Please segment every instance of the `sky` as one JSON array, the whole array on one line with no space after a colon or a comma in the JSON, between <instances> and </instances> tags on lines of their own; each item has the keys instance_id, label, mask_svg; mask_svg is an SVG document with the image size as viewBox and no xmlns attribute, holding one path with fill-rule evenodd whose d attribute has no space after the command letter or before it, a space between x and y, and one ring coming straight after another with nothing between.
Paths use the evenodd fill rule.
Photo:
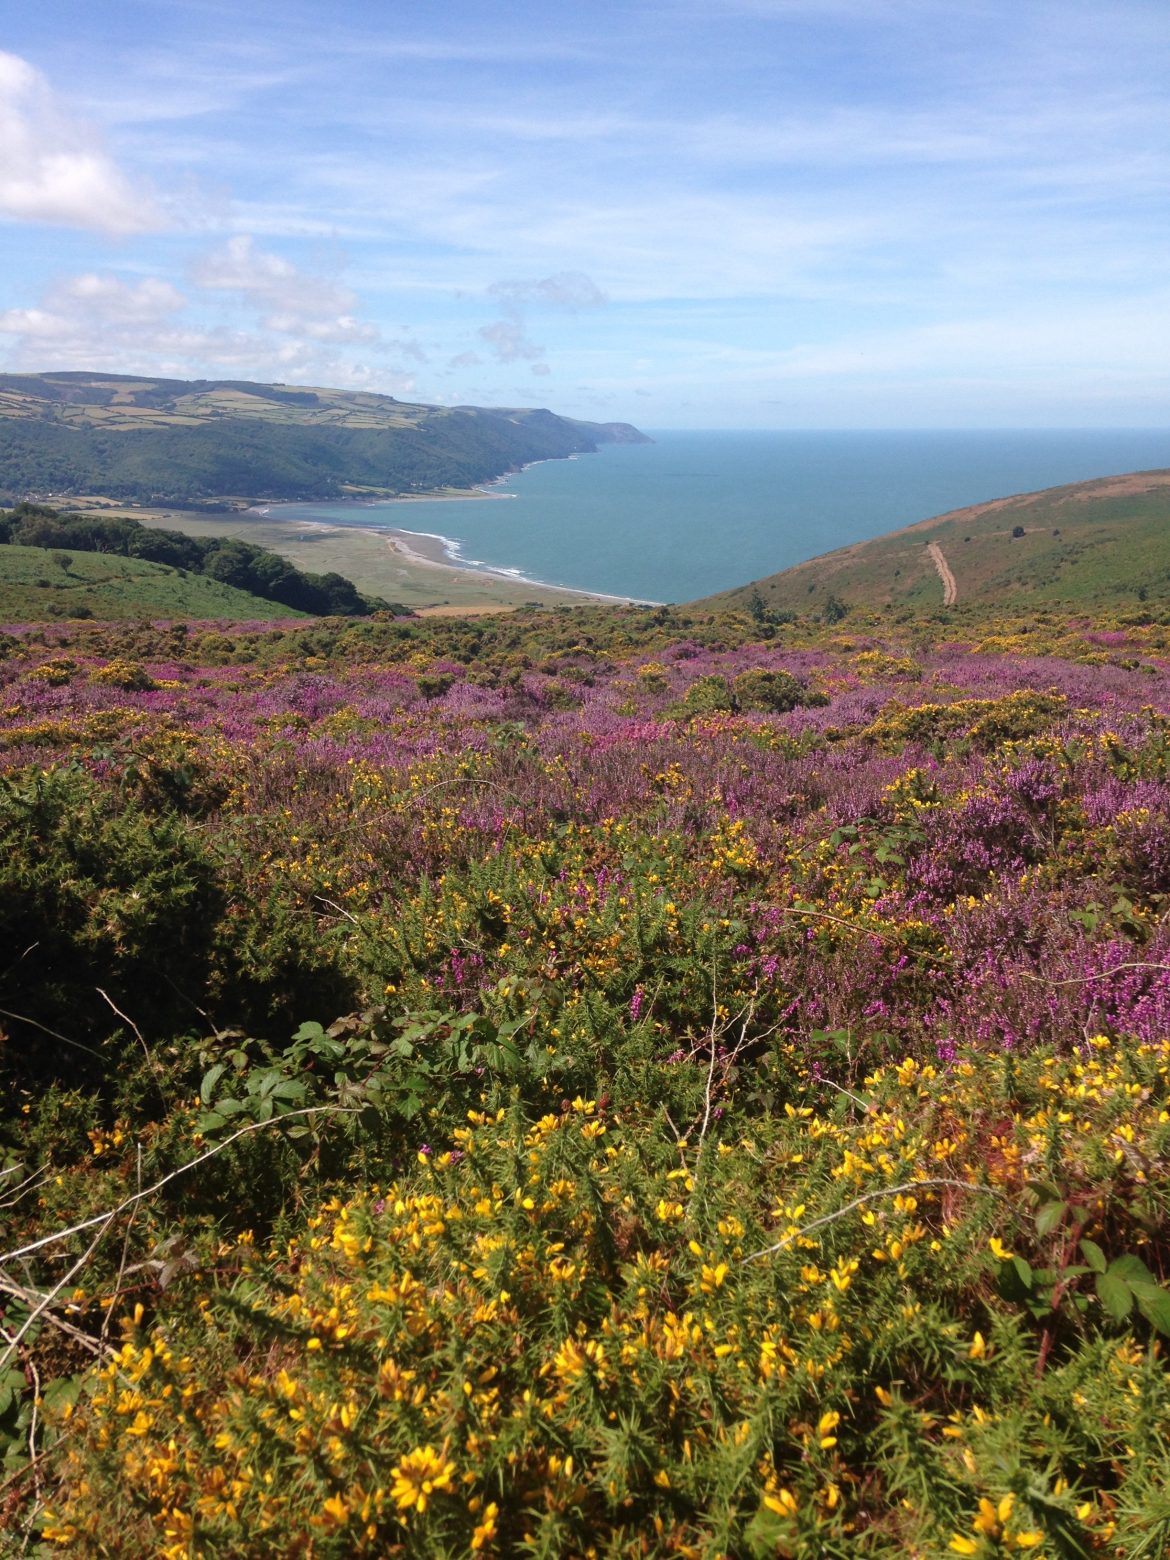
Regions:
<instances>
[{"instance_id":1,"label":"sky","mask_svg":"<svg viewBox=\"0 0 1170 1560\"><path fill-rule=\"evenodd\" d=\"M1165 0L498 0L278 0L0 0L0 372L80 369L352 387L435 403L546 406L568 415L661 428L1159 427L1170 419L1170 9Z\"/></svg>"}]
</instances>

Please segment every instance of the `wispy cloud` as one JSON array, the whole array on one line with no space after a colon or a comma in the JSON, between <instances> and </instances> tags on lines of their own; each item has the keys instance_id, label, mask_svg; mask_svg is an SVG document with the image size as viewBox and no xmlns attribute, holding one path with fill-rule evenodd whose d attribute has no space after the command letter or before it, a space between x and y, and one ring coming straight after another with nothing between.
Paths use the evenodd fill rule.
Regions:
<instances>
[{"instance_id":1,"label":"wispy cloud","mask_svg":"<svg viewBox=\"0 0 1170 1560\"><path fill-rule=\"evenodd\" d=\"M551 367L543 360L544 348L528 338L526 321L528 310L535 307L565 311L573 314L603 306L607 301L605 295L589 276L579 271L563 271L546 277L495 282L488 289L488 293L502 301L503 317L479 329L478 335L488 345L497 361L504 364L524 360L532 361L532 374L543 377L551 375Z\"/></svg>"},{"instance_id":2,"label":"wispy cloud","mask_svg":"<svg viewBox=\"0 0 1170 1560\"><path fill-rule=\"evenodd\" d=\"M490 293L505 300L512 307L536 304L568 309L573 312L599 307L607 302L606 296L591 278L579 271L565 271L536 280L504 281L495 283L488 289Z\"/></svg>"},{"instance_id":3,"label":"wispy cloud","mask_svg":"<svg viewBox=\"0 0 1170 1560\"><path fill-rule=\"evenodd\" d=\"M306 273L278 254L257 248L249 234L230 238L225 245L198 259L191 270L195 284L205 291L233 293L266 311L262 322L268 330L318 341L376 343L382 338L378 328L355 318L356 293L332 280Z\"/></svg>"},{"instance_id":4,"label":"wispy cloud","mask_svg":"<svg viewBox=\"0 0 1170 1560\"><path fill-rule=\"evenodd\" d=\"M313 0L256 0L241 13L225 0L134 0L134 7L20 11L0 60L0 216L11 221L0 299L5 360L52 351L56 361L152 364L393 383L416 377L420 393L501 400L537 388L569 412L592 395L651 398L663 425L738 406L748 421L778 416L763 405L812 406L828 421L929 412L998 404L994 379L1061 412L1131 378L1145 419L1158 374L1147 343L1161 338L1123 299L1159 299L1170 282L1170 117L1162 63L1170 36L1165 0L973 0L664 0L570 12L520 0L506 13L479 0L450 0L440 21L432 8L322 8ZM57 224L48 264L40 224Z\"/></svg>"}]
</instances>

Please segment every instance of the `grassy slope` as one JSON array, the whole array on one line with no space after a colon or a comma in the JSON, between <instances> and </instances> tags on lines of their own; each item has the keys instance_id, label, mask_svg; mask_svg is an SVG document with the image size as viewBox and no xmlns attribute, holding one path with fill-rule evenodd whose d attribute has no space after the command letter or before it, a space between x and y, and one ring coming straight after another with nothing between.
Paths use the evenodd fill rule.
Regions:
<instances>
[{"instance_id":1,"label":"grassy slope","mask_svg":"<svg viewBox=\"0 0 1170 1560\"><path fill-rule=\"evenodd\" d=\"M102 620L150 618L237 620L279 620L305 616L277 603L266 601L219 582L144 561L94 553L71 553L68 571L55 560L65 555L41 548L6 546L0 548L0 622L25 622L88 616Z\"/></svg>"},{"instance_id":2,"label":"grassy slope","mask_svg":"<svg viewBox=\"0 0 1170 1560\"><path fill-rule=\"evenodd\" d=\"M1170 470L1100 479L1003 499L956 511L813 559L793 568L703 600L702 607L746 607L757 590L770 609L814 611L831 592L847 605L933 611L942 604L942 585L927 547L937 542L956 579L959 605L999 606L1062 602L1092 607L1143 600L1160 601L1170 597ZM1023 526L1023 537L1011 537L1016 526Z\"/></svg>"}]
</instances>

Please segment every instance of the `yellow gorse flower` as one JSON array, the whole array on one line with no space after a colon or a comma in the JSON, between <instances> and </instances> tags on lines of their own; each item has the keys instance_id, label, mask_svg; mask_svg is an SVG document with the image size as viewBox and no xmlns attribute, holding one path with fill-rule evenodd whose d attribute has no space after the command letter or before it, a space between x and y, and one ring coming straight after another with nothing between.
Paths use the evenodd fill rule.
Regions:
<instances>
[{"instance_id":1,"label":"yellow gorse flower","mask_svg":"<svg viewBox=\"0 0 1170 1560\"><path fill-rule=\"evenodd\" d=\"M712 1293L723 1285L729 1271L728 1265L721 1262L713 1266L704 1264L701 1269L700 1289L705 1293Z\"/></svg>"},{"instance_id":2,"label":"yellow gorse flower","mask_svg":"<svg viewBox=\"0 0 1170 1560\"><path fill-rule=\"evenodd\" d=\"M978 1510L972 1520L972 1528L977 1537L973 1538L962 1534L953 1534L948 1549L957 1554L972 1556L984 1551L984 1539L1002 1551L1031 1550L1043 1543L1044 1533L1035 1529L1013 1531L1009 1525L1015 1506L1015 1495L1010 1492L995 1502L985 1496L980 1498Z\"/></svg>"},{"instance_id":3,"label":"yellow gorse flower","mask_svg":"<svg viewBox=\"0 0 1170 1560\"><path fill-rule=\"evenodd\" d=\"M423 1514L435 1493L450 1493L453 1487L454 1465L445 1455L445 1447L437 1452L431 1444L408 1453L398 1462L393 1474L392 1497L399 1510L405 1514L413 1512Z\"/></svg>"},{"instance_id":4,"label":"yellow gorse flower","mask_svg":"<svg viewBox=\"0 0 1170 1560\"><path fill-rule=\"evenodd\" d=\"M484 1510L482 1520L475 1526L470 1543L471 1551L481 1551L497 1533L498 1505L494 1502L490 1502Z\"/></svg>"}]
</instances>

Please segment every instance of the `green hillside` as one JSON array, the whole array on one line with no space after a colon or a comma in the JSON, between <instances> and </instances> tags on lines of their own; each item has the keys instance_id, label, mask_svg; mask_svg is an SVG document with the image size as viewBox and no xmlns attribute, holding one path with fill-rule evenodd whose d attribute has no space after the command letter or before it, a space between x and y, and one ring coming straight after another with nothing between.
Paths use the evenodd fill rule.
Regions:
<instances>
[{"instance_id":1,"label":"green hillside","mask_svg":"<svg viewBox=\"0 0 1170 1560\"><path fill-rule=\"evenodd\" d=\"M1170 470L1109 477L1006 498L956 511L821 556L733 590L711 596L697 605L773 611L819 611L834 597L842 606L932 611L944 605L989 607L1064 604L1088 607L1170 600ZM944 600L952 583L954 600Z\"/></svg>"},{"instance_id":2,"label":"green hillside","mask_svg":"<svg viewBox=\"0 0 1170 1560\"><path fill-rule=\"evenodd\" d=\"M562 418L544 409L437 407L403 402L373 393L231 381L150 380L129 376L66 372L40 375L0 375L0 496L51 498L100 493L121 501L201 504L232 508L255 498L328 499L362 495L393 495L451 487L465 489L533 461L595 450L601 442L639 442L645 437L628 424L593 424Z\"/></svg>"},{"instance_id":3,"label":"green hillside","mask_svg":"<svg viewBox=\"0 0 1170 1560\"><path fill-rule=\"evenodd\" d=\"M70 553L44 548L8 545L0 548L0 620L8 623L83 618L110 620L152 618L212 620L279 620L306 616L276 602L262 599L218 581L164 565L102 553Z\"/></svg>"}]
</instances>

